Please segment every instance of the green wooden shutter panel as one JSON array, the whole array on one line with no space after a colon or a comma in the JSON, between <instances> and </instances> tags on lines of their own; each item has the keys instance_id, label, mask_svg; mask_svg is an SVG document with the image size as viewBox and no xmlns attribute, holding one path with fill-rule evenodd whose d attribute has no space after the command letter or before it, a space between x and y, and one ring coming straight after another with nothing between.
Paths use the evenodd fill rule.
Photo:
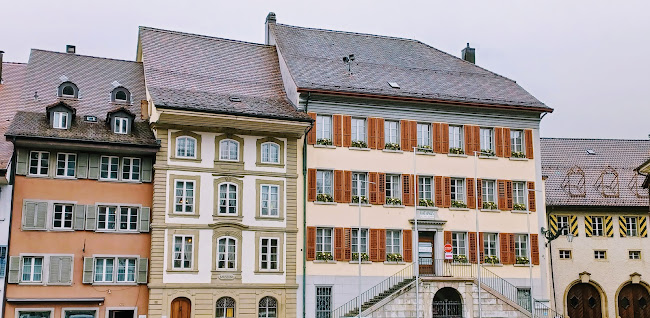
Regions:
<instances>
[{"instance_id":1,"label":"green wooden shutter panel","mask_svg":"<svg viewBox=\"0 0 650 318\"><path fill-rule=\"evenodd\" d=\"M49 269L49 280L48 278L49 283L56 283L56 284L60 283L61 273L61 257L59 256L50 256Z\"/></svg>"},{"instance_id":2,"label":"green wooden shutter panel","mask_svg":"<svg viewBox=\"0 0 650 318\"><path fill-rule=\"evenodd\" d=\"M148 207L142 207L141 209L140 218L139 231L142 232L149 232L150 228L150 208Z\"/></svg>"},{"instance_id":3,"label":"green wooden shutter panel","mask_svg":"<svg viewBox=\"0 0 650 318\"><path fill-rule=\"evenodd\" d=\"M86 209L85 218L85 230L93 230L93 232L96 228L96 213L97 213L96 209L94 205L88 205Z\"/></svg>"},{"instance_id":4,"label":"green wooden shutter panel","mask_svg":"<svg viewBox=\"0 0 650 318\"><path fill-rule=\"evenodd\" d=\"M100 165L100 156L97 154L90 154L89 156L88 171L88 176L86 176L90 179L99 179Z\"/></svg>"},{"instance_id":5,"label":"green wooden shutter panel","mask_svg":"<svg viewBox=\"0 0 650 318\"><path fill-rule=\"evenodd\" d=\"M152 180L152 169L153 161L151 157L144 157L142 161L142 172L141 174L142 182L151 182Z\"/></svg>"},{"instance_id":6,"label":"green wooden shutter panel","mask_svg":"<svg viewBox=\"0 0 650 318\"><path fill-rule=\"evenodd\" d=\"M73 225L74 230L84 230L85 228L85 210L86 206L84 205L75 205L74 210L74 227Z\"/></svg>"},{"instance_id":7,"label":"green wooden shutter panel","mask_svg":"<svg viewBox=\"0 0 650 318\"><path fill-rule=\"evenodd\" d=\"M16 174L21 175L27 175L28 171L29 152L27 150L23 149L17 149L16 168Z\"/></svg>"},{"instance_id":8,"label":"green wooden shutter panel","mask_svg":"<svg viewBox=\"0 0 650 318\"><path fill-rule=\"evenodd\" d=\"M19 277L20 261L20 257L18 256L12 256L8 259L10 259L9 264L9 272L8 277L7 279L8 283L12 283L16 284L19 283Z\"/></svg>"},{"instance_id":9,"label":"green wooden shutter panel","mask_svg":"<svg viewBox=\"0 0 650 318\"><path fill-rule=\"evenodd\" d=\"M47 211L48 202L38 202L37 204L36 217L36 221L35 228L40 229L46 229Z\"/></svg>"},{"instance_id":10,"label":"green wooden shutter panel","mask_svg":"<svg viewBox=\"0 0 650 318\"><path fill-rule=\"evenodd\" d=\"M93 272L94 262L92 257L84 257L83 272L83 277L82 282L85 284L92 284L93 282Z\"/></svg>"},{"instance_id":11,"label":"green wooden shutter panel","mask_svg":"<svg viewBox=\"0 0 650 318\"><path fill-rule=\"evenodd\" d=\"M35 220L37 203L35 202L25 202L23 207L23 211L22 224L23 229L32 229L34 228L36 223Z\"/></svg>"},{"instance_id":12,"label":"green wooden shutter panel","mask_svg":"<svg viewBox=\"0 0 650 318\"><path fill-rule=\"evenodd\" d=\"M61 262L60 269L60 283L65 284L71 284L72 282L72 271L73 257L69 256L61 256L60 258Z\"/></svg>"},{"instance_id":13,"label":"green wooden shutter panel","mask_svg":"<svg viewBox=\"0 0 650 318\"><path fill-rule=\"evenodd\" d=\"M148 264L148 258L141 258L139 259L138 270L137 283L143 284L147 284Z\"/></svg>"},{"instance_id":14,"label":"green wooden shutter panel","mask_svg":"<svg viewBox=\"0 0 650 318\"><path fill-rule=\"evenodd\" d=\"M79 153L77 157L77 178L79 178L84 179L88 177L88 154L86 153Z\"/></svg>"}]
</instances>

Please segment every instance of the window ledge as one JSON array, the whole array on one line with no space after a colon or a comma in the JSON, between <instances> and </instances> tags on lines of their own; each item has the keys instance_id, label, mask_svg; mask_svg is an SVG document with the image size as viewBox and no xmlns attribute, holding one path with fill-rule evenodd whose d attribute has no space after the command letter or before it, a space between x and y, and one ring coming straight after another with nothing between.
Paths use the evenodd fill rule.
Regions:
<instances>
[{"instance_id":1,"label":"window ledge","mask_svg":"<svg viewBox=\"0 0 650 318\"><path fill-rule=\"evenodd\" d=\"M488 267L502 267L505 265L498 263L500 264L494 264L482 263L483 266Z\"/></svg>"},{"instance_id":2,"label":"window ledge","mask_svg":"<svg viewBox=\"0 0 650 318\"><path fill-rule=\"evenodd\" d=\"M371 264L374 262L370 261L362 261L361 264ZM359 263L358 260L354 261L352 260L348 262L351 264L357 264Z\"/></svg>"},{"instance_id":3,"label":"window ledge","mask_svg":"<svg viewBox=\"0 0 650 318\"><path fill-rule=\"evenodd\" d=\"M501 210L495 209L482 209L479 211L484 212L488 212L497 213L501 212Z\"/></svg>"},{"instance_id":4,"label":"window ledge","mask_svg":"<svg viewBox=\"0 0 650 318\"><path fill-rule=\"evenodd\" d=\"M282 271L261 271L258 270L254 271L254 274L261 275L282 275L285 273Z\"/></svg>"},{"instance_id":5,"label":"window ledge","mask_svg":"<svg viewBox=\"0 0 650 318\"><path fill-rule=\"evenodd\" d=\"M372 205L368 203L363 204L362 202L361 207L371 207ZM350 206L353 206L357 207L360 205L357 203L349 203Z\"/></svg>"},{"instance_id":6,"label":"window ledge","mask_svg":"<svg viewBox=\"0 0 650 318\"><path fill-rule=\"evenodd\" d=\"M433 152L425 152L417 151L416 154L419 155L431 156L435 156L437 154Z\"/></svg>"},{"instance_id":7,"label":"window ledge","mask_svg":"<svg viewBox=\"0 0 650 318\"><path fill-rule=\"evenodd\" d=\"M324 264L328 264L337 263L337 261L333 260L313 260L313 263Z\"/></svg>"},{"instance_id":8,"label":"window ledge","mask_svg":"<svg viewBox=\"0 0 650 318\"><path fill-rule=\"evenodd\" d=\"M361 151L369 151L372 149L368 148L364 148L354 147L349 147L350 150Z\"/></svg>"},{"instance_id":9,"label":"window ledge","mask_svg":"<svg viewBox=\"0 0 650 318\"><path fill-rule=\"evenodd\" d=\"M197 269L169 269L168 268L167 273L177 273L181 274L186 273L190 273L192 274L197 273L200 271Z\"/></svg>"},{"instance_id":10,"label":"window ledge","mask_svg":"<svg viewBox=\"0 0 650 318\"><path fill-rule=\"evenodd\" d=\"M95 286L136 286L139 284L135 282L93 282L92 285ZM57 284L60 285L65 285L63 284ZM72 285L70 284L64 284L67 285ZM49 284L52 285L54 284Z\"/></svg>"},{"instance_id":11,"label":"window ledge","mask_svg":"<svg viewBox=\"0 0 650 318\"><path fill-rule=\"evenodd\" d=\"M526 158L518 158L510 157L509 160L514 161L527 161L530 159Z\"/></svg>"},{"instance_id":12,"label":"window ledge","mask_svg":"<svg viewBox=\"0 0 650 318\"><path fill-rule=\"evenodd\" d=\"M26 285L37 286L39 285L43 286L47 285L43 282L24 282L22 281L17 284L19 285Z\"/></svg>"},{"instance_id":13,"label":"window ledge","mask_svg":"<svg viewBox=\"0 0 650 318\"><path fill-rule=\"evenodd\" d=\"M334 149L338 147L331 145L325 145L313 144L314 148L323 148Z\"/></svg>"},{"instance_id":14,"label":"window ledge","mask_svg":"<svg viewBox=\"0 0 650 318\"><path fill-rule=\"evenodd\" d=\"M240 222L243 220L243 216L237 215L225 215L215 214L217 215L213 215L213 219L215 222L219 221L236 222Z\"/></svg>"},{"instance_id":15,"label":"window ledge","mask_svg":"<svg viewBox=\"0 0 650 318\"><path fill-rule=\"evenodd\" d=\"M185 214L177 213L168 213L168 216L171 217L189 218L198 218L201 216L197 213L193 213L191 214L189 213Z\"/></svg>"},{"instance_id":16,"label":"window ledge","mask_svg":"<svg viewBox=\"0 0 650 318\"><path fill-rule=\"evenodd\" d=\"M403 153L403 151L401 150L396 150L384 149L381 151L391 153Z\"/></svg>"},{"instance_id":17,"label":"window ledge","mask_svg":"<svg viewBox=\"0 0 650 318\"><path fill-rule=\"evenodd\" d=\"M28 228L22 227L21 230L26 231L47 231L47 229L43 228Z\"/></svg>"},{"instance_id":18,"label":"window ledge","mask_svg":"<svg viewBox=\"0 0 650 318\"><path fill-rule=\"evenodd\" d=\"M465 263L452 262L451 264L455 266L472 266L472 263L469 262Z\"/></svg>"},{"instance_id":19,"label":"window ledge","mask_svg":"<svg viewBox=\"0 0 650 318\"><path fill-rule=\"evenodd\" d=\"M171 156L169 159L172 160L183 161L188 162L192 162L201 163L202 161L202 159L198 158L187 158Z\"/></svg>"},{"instance_id":20,"label":"window ledge","mask_svg":"<svg viewBox=\"0 0 650 318\"><path fill-rule=\"evenodd\" d=\"M280 217L274 217L260 216L256 216L255 219L259 221L284 221L284 218Z\"/></svg>"},{"instance_id":21,"label":"window ledge","mask_svg":"<svg viewBox=\"0 0 650 318\"><path fill-rule=\"evenodd\" d=\"M530 267L529 265L531 264L513 264L514 267ZM533 266L535 266L534 264Z\"/></svg>"},{"instance_id":22,"label":"window ledge","mask_svg":"<svg viewBox=\"0 0 650 318\"><path fill-rule=\"evenodd\" d=\"M511 210L511 213L526 214L531 213L531 211L525 210Z\"/></svg>"},{"instance_id":23,"label":"window ledge","mask_svg":"<svg viewBox=\"0 0 650 318\"><path fill-rule=\"evenodd\" d=\"M50 176L48 175L44 175L32 174L28 174L27 177L40 178L50 178Z\"/></svg>"},{"instance_id":24,"label":"window ledge","mask_svg":"<svg viewBox=\"0 0 650 318\"><path fill-rule=\"evenodd\" d=\"M431 207L419 206L418 205L417 210L424 210L437 211L440 209L437 207Z\"/></svg>"},{"instance_id":25,"label":"window ledge","mask_svg":"<svg viewBox=\"0 0 650 318\"><path fill-rule=\"evenodd\" d=\"M449 210L452 211L468 211L471 209L467 208L462 208L450 207Z\"/></svg>"},{"instance_id":26,"label":"window ledge","mask_svg":"<svg viewBox=\"0 0 650 318\"><path fill-rule=\"evenodd\" d=\"M261 167L269 167L280 168L284 168L284 164L280 163L272 163L256 162L256 166Z\"/></svg>"},{"instance_id":27,"label":"window ledge","mask_svg":"<svg viewBox=\"0 0 650 318\"><path fill-rule=\"evenodd\" d=\"M76 180L77 178L73 176L54 176L55 179L64 180Z\"/></svg>"},{"instance_id":28,"label":"window ledge","mask_svg":"<svg viewBox=\"0 0 650 318\"><path fill-rule=\"evenodd\" d=\"M480 156L477 158L482 159L487 159L496 160L499 158L496 155L494 156Z\"/></svg>"},{"instance_id":29,"label":"window ledge","mask_svg":"<svg viewBox=\"0 0 650 318\"><path fill-rule=\"evenodd\" d=\"M388 208L405 208L405 206L403 205L396 205L384 204L383 207Z\"/></svg>"},{"instance_id":30,"label":"window ledge","mask_svg":"<svg viewBox=\"0 0 650 318\"><path fill-rule=\"evenodd\" d=\"M465 154L456 154L448 153L447 156L450 157L459 157L466 158L469 157Z\"/></svg>"},{"instance_id":31,"label":"window ledge","mask_svg":"<svg viewBox=\"0 0 650 318\"><path fill-rule=\"evenodd\" d=\"M336 202L327 202L317 201L313 201L314 204L319 205L335 205L338 203Z\"/></svg>"},{"instance_id":32,"label":"window ledge","mask_svg":"<svg viewBox=\"0 0 650 318\"><path fill-rule=\"evenodd\" d=\"M402 261L403 262L396 262L384 261L383 263L386 265L405 265L406 263Z\"/></svg>"}]
</instances>

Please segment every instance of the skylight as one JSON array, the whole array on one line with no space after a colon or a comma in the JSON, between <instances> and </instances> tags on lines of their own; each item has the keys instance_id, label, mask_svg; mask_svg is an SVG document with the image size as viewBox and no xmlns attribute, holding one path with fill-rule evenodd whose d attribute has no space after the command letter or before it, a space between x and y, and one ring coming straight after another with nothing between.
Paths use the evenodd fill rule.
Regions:
<instances>
[{"instance_id":1,"label":"skylight","mask_svg":"<svg viewBox=\"0 0 650 318\"><path fill-rule=\"evenodd\" d=\"M597 153L592 149L587 149L586 151L588 155L594 155Z\"/></svg>"},{"instance_id":2,"label":"skylight","mask_svg":"<svg viewBox=\"0 0 650 318\"><path fill-rule=\"evenodd\" d=\"M400 85L396 82L388 82L388 83L391 88L400 89Z\"/></svg>"}]
</instances>

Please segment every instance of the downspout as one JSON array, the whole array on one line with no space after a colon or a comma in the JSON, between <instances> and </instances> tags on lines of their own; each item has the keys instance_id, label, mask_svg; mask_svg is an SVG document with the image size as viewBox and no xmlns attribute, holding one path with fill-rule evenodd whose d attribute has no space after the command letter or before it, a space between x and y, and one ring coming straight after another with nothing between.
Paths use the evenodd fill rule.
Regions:
<instances>
[{"instance_id":1,"label":"downspout","mask_svg":"<svg viewBox=\"0 0 650 318\"><path fill-rule=\"evenodd\" d=\"M313 124L306 130L303 140L303 152L302 156L303 174L303 260L302 265L303 269L302 282L302 317L306 318L306 246L307 236L306 231L307 225L306 221L307 195L307 134L312 130ZM305 104L305 113L307 113L310 94L308 91L307 98Z\"/></svg>"},{"instance_id":2,"label":"downspout","mask_svg":"<svg viewBox=\"0 0 650 318\"><path fill-rule=\"evenodd\" d=\"M12 142L14 147L11 162L11 166L8 184L12 186L10 205L9 211L8 222L8 235L7 246L6 259L5 272L3 300L2 313L1 317L5 317L5 313L7 305L7 297L8 275L8 271L10 255L10 248L12 225L12 221L14 198L14 194L15 174L17 153L16 146L16 138L12 136ZM1 195L1 189L0 192Z\"/></svg>"}]
</instances>

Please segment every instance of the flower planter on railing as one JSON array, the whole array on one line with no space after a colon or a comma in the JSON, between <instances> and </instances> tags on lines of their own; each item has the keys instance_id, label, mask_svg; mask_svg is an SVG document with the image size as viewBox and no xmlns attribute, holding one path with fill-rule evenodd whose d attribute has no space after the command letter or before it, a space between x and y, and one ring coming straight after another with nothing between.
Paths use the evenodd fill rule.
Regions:
<instances>
[{"instance_id":1,"label":"flower planter on railing","mask_svg":"<svg viewBox=\"0 0 650 318\"><path fill-rule=\"evenodd\" d=\"M451 206L453 208L467 208L467 204L461 201L452 201Z\"/></svg>"},{"instance_id":2,"label":"flower planter on railing","mask_svg":"<svg viewBox=\"0 0 650 318\"><path fill-rule=\"evenodd\" d=\"M485 264L490 264L494 265L496 264L500 264L500 261L498 257L494 256L485 256L484 261Z\"/></svg>"},{"instance_id":3,"label":"flower planter on railing","mask_svg":"<svg viewBox=\"0 0 650 318\"><path fill-rule=\"evenodd\" d=\"M361 253L361 260L362 262L367 261L369 261L369 255L366 253ZM357 253L352 253L351 260L352 261L358 261L359 259L359 254Z\"/></svg>"},{"instance_id":4,"label":"flower planter on railing","mask_svg":"<svg viewBox=\"0 0 650 318\"><path fill-rule=\"evenodd\" d=\"M359 197L361 200L361 204L368 204L368 198L364 196L358 197L360 196L352 196L352 203L359 203Z\"/></svg>"},{"instance_id":5,"label":"flower planter on railing","mask_svg":"<svg viewBox=\"0 0 650 318\"><path fill-rule=\"evenodd\" d=\"M389 262L401 262L403 259L401 254L397 253L390 253L386 255L386 260Z\"/></svg>"},{"instance_id":6,"label":"flower planter on railing","mask_svg":"<svg viewBox=\"0 0 650 318\"><path fill-rule=\"evenodd\" d=\"M526 257L517 257L516 260L516 264L523 265L529 264L529 259Z\"/></svg>"},{"instance_id":7,"label":"flower planter on railing","mask_svg":"<svg viewBox=\"0 0 650 318\"><path fill-rule=\"evenodd\" d=\"M511 152L511 158L526 158L526 154L523 152Z\"/></svg>"},{"instance_id":8,"label":"flower planter on railing","mask_svg":"<svg viewBox=\"0 0 650 318\"><path fill-rule=\"evenodd\" d=\"M328 252L317 252L316 254L316 258L314 259L321 261L329 261L333 260L333 256L332 253Z\"/></svg>"},{"instance_id":9,"label":"flower planter on railing","mask_svg":"<svg viewBox=\"0 0 650 318\"><path fill-rule=\"evenodd\" d=\"M332 140L328 138L320 138L322 139L318 139L316 143L318 145L322 145L329 146L333 145Z\"/></svg>"},{"instance_id":10,"label":"flower planter on railing","mask_svg":"<svg viewBox=\"0 0 650 318\"><path fill-rule=\"evenodd\" d=\"M466 255L454 255L453 258L453 262L455 263L459 263L464 264L468 263L468 260Z\"/></svg>"},{"instance_id":11,"label":"flower planter on railing","mask_svg":"<svg viewBox=\"0 0 650 318\"><path fill-rule=\"evenodd\" d=\"M386 204L389 205L402 205L402 200L399 198L393 198L387 197L386 200Z\"/></svg>"},{"instance_id":12,"label":"flower planter on railing","mask_svg":"<svg viewBox=\"0 0 650 318\"><path fill-rule=\"evenodd\" d=\"M333 197L329 194L318 194L316 200L316 201L321 202L333 202Z\"/></svg>"},{"instance_id":13,"label":"flower planter on railing","mask_svg":"<svg viewBox=\"0 0 650 318\"><path fill-rule=\"evenodd\" d=\"M449 153L452 154L461 155L465 154L464 150L461 148L449 148Z\"/></svg>"},{"instance_id":14,"label":"flower planter on railing","mask_svg":"<svg viewBox=\"0 0 650 318\"><path fill-rule=\"evenodd\" d=\"M490 157L494 157L495 155L495 154L494 150L490 149L480 149L481 153L480 156Z\"/></svg>"},{"instance_id":15,"label":"flower planter on railing","mask_svg":"<svg viewBox=\"0 0 650 318\"><path fill-rule=\"evenodd\" d=\"M498 207L496 203L494 202L489 202L487 201L482 203L482 208L486 210L498 210Z\"/></svg>"},{"instance_id":16,"label":"flower planter on railing","mask_svg":"<svg viewBox=\"0 0 650 318\"><path fill-rule=\"evenodd\" d=\"M417 148L417 152L424 153L433 153L433 150L431 146L429 145L418 145Z\"/></svg>"},{"instance_id":17,"label":"flower planter on railing","mask_svg":"<svg viewBox=\"0 0 650 318\"><path fill-rule=\"evenodd\" d=\"M526 207L525 204L514 204L513 206L513 210L522 211L526 211Z\"/></svg>"},{"instance_id":18,"label":"flower planter on railing","mask_svg":"<svg viewBox=\"0 0 650 318\"><path fill-rule=\"evenodd\" d=\"M418 206L425 207L434 207L435 205L433 200L429 199L419 199Z\"/></svg>"},{"instance_id":19,"label":"flower planter on railing","mask_svg":"<svg viewBox=\"0 0 650 318\"><path fill-rule=\"evenodd\" d=\"M400 145L397 143L386 143L384 147L384 149L389 150L401 150Z\"/></svg>"},{"instance_id":20,"label":"flower planter on railing","mask_svg":"<svg viewBox=\"0 0 650 318\"><path fill-rule=\"evenodd\" d=\"M351 147L358 148L367 148L367 143L364 141L359 140L355 140L351 142Z\"/></svg>"}]
</instances>

